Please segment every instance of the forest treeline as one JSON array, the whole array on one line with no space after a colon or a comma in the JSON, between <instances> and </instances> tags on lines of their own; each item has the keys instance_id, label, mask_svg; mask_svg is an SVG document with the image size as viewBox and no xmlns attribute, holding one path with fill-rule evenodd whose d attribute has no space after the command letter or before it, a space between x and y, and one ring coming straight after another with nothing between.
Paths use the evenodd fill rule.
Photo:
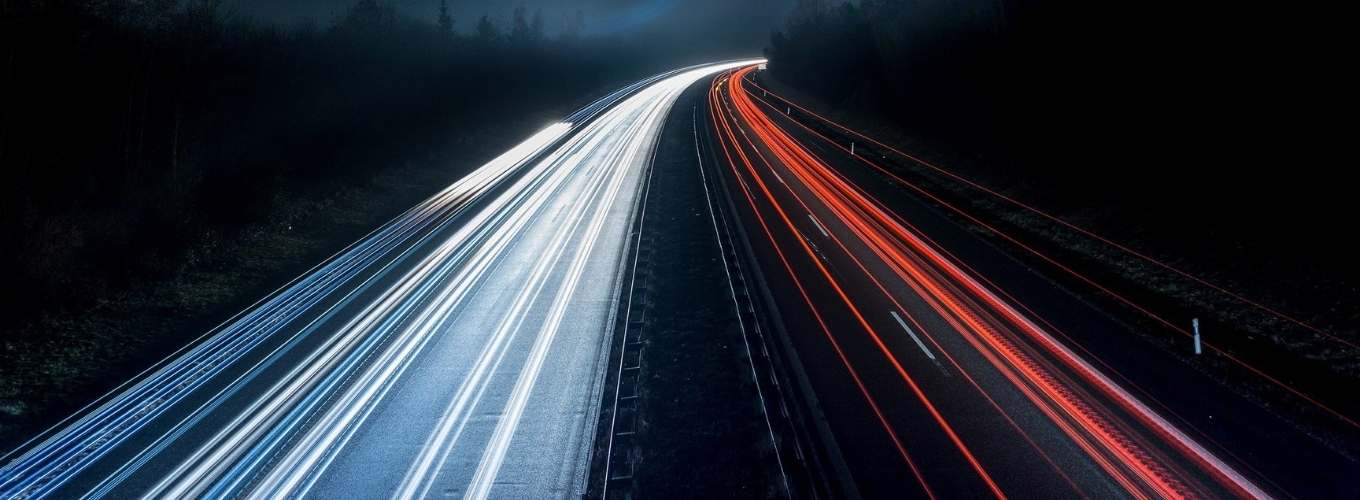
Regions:
<instances>
[{"instance_id":1,"label":"forest treeline","mask_svg":"<svg viewBox=\"0 0 1360 500\"><path fill-rule=\"evenodd\" d=\"M865 0L850 2L803 0L785 27L773 34L766 50L775 79L833 108L895 130L908 147L1047 209L1213 273L1227 272L1225 280L1268 283L1261 292L1281 301L1308 304L1317 295L1327 302L1308 305L1352 326L1360 323L1360 312L1336 309L1359 296L1360 271L1340 233L1353 188L1337 165L1349 141L1332 119L1353 106L1353 78L1345 66L1348 31L1328 8L1285 9L1265 4L1159 2L1119 3L1070 0Z\"/></svg>"},{"instance_id":2,"label":"forest treeline","mask_svg":"<svg viewBox=\"0 0 1360 500\"><path fill-rule=\"evenodd\" d=\"M533 113L532 104L574 102L657 69L665 62L649 60L636 44L580 36L581 19L568 20L559 34L544 35L542 16L519 9L508 23L449 18L444 10L434 23L402 17L386 2L359 0L324 26L314 24L285 29L240 18L222 0L66 1L10 0L0 4L0 270L0 307L9 329L42 312L73 311L149 277L172 275L195 260L193 253L270 214L285 193L324 190L402 162L506 112Z\"/></svg>"}]
</instances>

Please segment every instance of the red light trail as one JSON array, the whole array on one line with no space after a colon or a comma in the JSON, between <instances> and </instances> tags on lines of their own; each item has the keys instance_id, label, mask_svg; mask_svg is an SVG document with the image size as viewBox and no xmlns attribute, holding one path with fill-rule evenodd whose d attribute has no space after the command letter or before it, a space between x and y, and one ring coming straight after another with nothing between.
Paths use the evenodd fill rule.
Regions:
<instances>
[{"instance_id":1,"label":"red light trail","mask_svg":"<svg viewBox=\"0 0 1360 500\"><path fill-rule=\"evenodd\" d=\"M852 291L796 227L789 198L810 215L816 207L835 217L809 217L888 302L892 302L1002 418L1080 495L1086 496L1016 421L937 339L941 335L958 335L1118 485L1134 497L1194 498L1225 491L1246 498L1267 496L1257 486L1144 404L954 262L930 240L808 150L776 123L745 90L746 78L755 68L751 66L714 81L708 99L719 145L746 202L822 330L927 495L935 495L890 418L885 418L873 391L862 382L857 365L866 361L847 355L839 340L823 319L823 310L836 305L815 303L806 286L829 286L873 344L983 483L997 498L1007 495L957 429L906 368L861 310L858 290ZM883 283L904 284L951 328L946 331L927 329ZM765 214L771 211L799 244L792 250L781 248L778 225L771 227ZM809 278L795 271L790 262L800 253L819 271ZM875 261L866 265L847 245L866 248ZM826 230L819 220L831 222L845 231ZM889 270L876 273L870 267Z\"/></svg>"},{"instance_id":2,"label":"red light trail","mask_svg":"<svg viewBox=\"0 0 1360 500\"><path fill-rule=\"evenodd\" d=\"M788 100L753 83L748 75L743 83L752 85L764 95L772 96L812 117L935 171L1088 236L1134 256L1187 278L1286 321L1300 325L1326 339L1357 348L1353 343L1199 278L1075 225L976 183L968 179L850 129ZM984 221L892 171L860 155L851 155L858 161L887 176L902 185L1009 242L1069 275L1133 309L1182 336L1192 338L1194 334L1183 326L1175 324L1146 306L1139 304L1067 265L1056 260L995 226ZM1360 422L1274 375L1242 359L1212 342L1203 341L1204 347L1268 383L1287 392L1353 428L1360 428ZM800 123L793 121L802 129L840 150L849 153L851 149ZM779 110L759 96L751 96L755 102L778 112ZM910 226L890 211L889 216L899 223Z\"/></svg>"},{"instance_id":3,"label":"red light trail","mask_svg":"<svg viewBox=\"0 0 1360 500\"><path fill-rule=\"evenodd\" d=\"M1327 339L1360 350L1360 345L1331 333L1302 320L1227 289L1113 240L999 192L963 176L854 130L808 109L748 80L747 82L765 95L772 96L785 104L838 129L911 161L1015 206L1049 220L1168 271L1193 281L1284 321L1298 325ZM1183 328L1170 325L1179 330Z\"/></svg>"}]
</instances>

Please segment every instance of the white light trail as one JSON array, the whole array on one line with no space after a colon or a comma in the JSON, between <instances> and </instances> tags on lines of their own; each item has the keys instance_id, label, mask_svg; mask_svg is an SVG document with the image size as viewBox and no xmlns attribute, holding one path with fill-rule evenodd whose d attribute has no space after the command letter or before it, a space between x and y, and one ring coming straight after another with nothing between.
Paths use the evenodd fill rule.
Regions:
<instances>
[{"instance_id":1,"label":"white light trail","mask_svg":"<svg viewBox=\"0 0 1360 500\"><path fill-rule=\"evenodd\" d=\"M332 294L344 292L343 286L366 270L382 271L405 257L412 247L405 246L442 227L478 199L516 171L520 165L572 129L569 123L556 123L544 129L388 223L217 329L190 349L172 354L156 371L127 388L114 389L102 404L0 469L0 496L43 496L90 465L184 397L273 336L278 336L288 324ZM140 462L134 460L114 473L100 487L118 481ZM334 309L365 289L371 277L346 292ZM294 331L286 346L309 330Z\"/></svg>"},{"instance_id":2,"label":"white light trail","mask_svg":"<svg viewBox=\"0 0 1360 500\"><path fill-rule=\"evenodd\" d=\"M399 499L427 495L434 481L461 483L470 499L491 496L511 457L526 414L567 404L584 407L595 387L573 384L544 395L541 377L550 361L571 368L562 378L598 369L598 348L555 354L561 342L601 346L618 292L595 283L612 277L626 241L630 212L669 108L685 89L703 77L753 62L736 62L688 68L638 82L580 110L568 122L551 125L361 240L206 337L198 345L163 361L164 365L0 469L0 496L47 496L139 433L151 433L136 449L118 451L128 458L83 495L95 498L127 490L130 476L150 485L145 497L248 496L257 498L306 495L329 479L339 457L352 455L361 429L391 424L379 411L435 352L461 360L445 383L451 390L427 401L438 418L417 431L422 438L392 485ZM550 431L570 433L560 442L590 445L584 420ZM177 413L166 413L191 394L203 404ZM146 480L153 460L161 462L155 479ZM473 420L477 415L496 415L491 424ZM162 456L173 444L184 455ZM382 427L382 432L409 433L408 429Z\"/></svg>"}]
</instances>

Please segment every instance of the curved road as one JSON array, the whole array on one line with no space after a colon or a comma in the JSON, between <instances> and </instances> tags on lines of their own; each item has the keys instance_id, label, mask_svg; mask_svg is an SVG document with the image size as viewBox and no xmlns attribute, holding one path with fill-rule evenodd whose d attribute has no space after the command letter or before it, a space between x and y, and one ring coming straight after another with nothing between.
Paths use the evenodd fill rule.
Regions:
<instances>
[{"instance_id":1,"label":"curved road","mask_svg":"<svg viewBox=\"0 0 1360 500\"><path fill-rule=\"evenodd\" d=\"M1356 463L1202 374L1139 342L1124 327L1047 282L897 187L901 182L870 159L789 119L794 106L753 83L754 66L717 76L710 88L706 121L709 164L723 186L790 341L820 405L855 486L842 493L877 498L930 497L1018 497L1157 498L1313 496L1353 496ZM997 282L1028 281L1024 286L1002 287Z\"/></svg>"},{"instance_id":2,"label":"curved road","mask_svg":"<svg viewBox=\"0 0 1360 500\"><path fill-rule=\"evenodd\" d=\"M606 97L542 131L386 225L7 457L0 475L0 498L70 497L313 496L328 498L361 496L566 497L582 493L608 340L619 291L617 282L632 215L662 122L679 93L702 77L750 62L685 68L641 81Z\"/></svg>"}]
</instances>

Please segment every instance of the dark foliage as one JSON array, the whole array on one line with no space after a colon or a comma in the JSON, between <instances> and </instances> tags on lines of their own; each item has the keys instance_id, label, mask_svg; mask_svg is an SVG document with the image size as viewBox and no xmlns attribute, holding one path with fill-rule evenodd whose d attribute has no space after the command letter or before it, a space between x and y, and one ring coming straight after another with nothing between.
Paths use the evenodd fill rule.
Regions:
<instances>
[{"instance_id":1,"label":"dark foliage","mask_svg":"<svg viewBox=\"0 0 1360 500\"><path fill-rule=\"evenodd\" d=\"M1355 312L1334 309L1359 298L1360 269L1338 229L1347 225L1350 186L1336 166L1346 142L1330 117L1353 106L1340 47L1349 46L1323 11L1247 5L1117 3L1068 0L866 0L831 7L805 0L784 30L774 34L767 49L771 72L780 80L838 108L903 131L917 149L1015 195L1163 255L1187 259L1194 268L1249 284L1254 281L1275 300L1307 304L1310 295L1324 298L1329 322L1355 322Z\"/></svg>"},{"instance_id":2,"label":"dark foliage","mask_svg":"<svg viewBox=\"0 0 1360 500\"><path fill-rule=\"evenodd\" d=\"M172 275L193 259L186 252L269 215L284 191L320 190L367 175L493 116L499 106L532 96L550 96L563 103L652 70L659 63L640 64L642 53L616 41L573 36L555 40L543 37L541 17L518 13L509 38L484 17L473 35L454 34L452 18L435 25L403 18L384 2L360 0L325 28L280 29L252 24L233 16L220 0L158 0L137 2L9 0L0 6L0 166L0 273L5 276L0 303L10 327L51 311L73 311L148 277Z\"/></svg>"}]
</instances>

